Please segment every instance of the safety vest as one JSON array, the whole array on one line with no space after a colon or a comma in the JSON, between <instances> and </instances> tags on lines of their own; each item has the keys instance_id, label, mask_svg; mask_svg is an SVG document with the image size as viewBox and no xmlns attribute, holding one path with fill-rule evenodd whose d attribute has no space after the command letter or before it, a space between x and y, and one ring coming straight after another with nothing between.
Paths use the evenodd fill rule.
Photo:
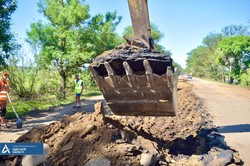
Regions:
<instances>
[{"instance_id":1,"label":"safety vest","mask_svg":"<svg viewBox=\"0 0 250 166\"><path fill-rule=\"evenodd\" d=\"M7 92L6 85L9 86L9 82L7 81L5 81L1 79L0 82L0 100L3 100L1 101L5 100L6 102L7 98Z\"/></svg>"},{"instance_id":2,"label":"safety vest","mask_svg":"<svg viewBox=\"0 0 250 166\"><path fill-rule=\"evenodd\" d=\"M75 80L75 93L80 94L82 90L82 86L83 82L82 80Z\"/></svg>"}]
</instances>

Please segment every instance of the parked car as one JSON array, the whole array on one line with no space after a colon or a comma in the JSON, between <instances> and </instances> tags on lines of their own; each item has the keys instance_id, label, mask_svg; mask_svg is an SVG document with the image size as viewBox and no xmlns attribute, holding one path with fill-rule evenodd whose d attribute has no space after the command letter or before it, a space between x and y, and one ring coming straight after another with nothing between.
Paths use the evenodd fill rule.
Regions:
<instances>
[{"instance_id":1,"label":"parked car","mask_svg":"<svg viewBox=\"0 0 250 166\"><path fill-rule=\"evenodd\" d=\"M187 78L188 79L192 79L192 75L187 75L186 79Z\"/></svg>"}]
</instances>

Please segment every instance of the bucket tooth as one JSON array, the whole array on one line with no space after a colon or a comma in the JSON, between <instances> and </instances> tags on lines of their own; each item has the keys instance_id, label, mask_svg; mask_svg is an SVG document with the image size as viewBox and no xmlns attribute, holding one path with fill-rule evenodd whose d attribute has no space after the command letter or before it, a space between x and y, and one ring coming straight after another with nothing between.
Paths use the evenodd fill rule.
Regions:
<instances>
[{"instance_id":1,"label":"bucket tooth","mask_svg":"<svg viewBox=\"0 0 250 166\"><path fill-rule=\"evenodd\" d=\"M143 64L145 69L145 73L147 80L148 86L151 87L153 86L153 74L152 76L153 72L149 62L147 62L149 61L145 59L144 61L143 59Z\"/></svg>"},{"instance_id":2,"label":"bucket tooth","mask_svg":"<svg viewBox=\"0 0 250 166\"><path fill-rule=\"evenodd\" d=\"M104 62L104 64L109 76L113 76L114 74L114 72L112 68L108 62Z\"/></svg>"},{"instance_id":3,"label":"bucket tooth","mask_svg":"<svg viewBox=\"0 0 250 166\"><path fill-rule=\"evenodd\" d=\"M123 64L123 66L125 70L128 81L129 82L127 82L129 87L133 87L134 85L134 79L133 72L129 64L127 63L129 62L124 61Z\"/></svg>"},{"instance_id":4,"label":"bucket tooth","mask_svg":"<svg viewBox=\"0 0 250 166\"><path fill-rule=\"evenodd\" d=\"M168 86L171 90L172 92L173 84L173 72L171 67L169 65L167 68L166 74L168 85Z\"/></svg>"},{"instance_id":5,"label":"bucket tooth","mask_svg":"<svg viewBox=\"0 0 250 166\"><path fill-rule=\"evenodd\" d=\"M143 60L143 64L145 69L145 74L152 74L152 69L148 61L149 60L144 59L146 60Z\"/></svg>"},{"instance_id":6,"label":"bucket tooth","mask_svg":"<svg viewBox=\"0 0 250 166\"><path fill-rule=\"evenodd\" d=\"M100 75L99 77L95 69L91 66L89 66L90 71L97 85L100 85L100 89L102 86L101 87L103 80L104 79L101 79Z\"/></svg>"},{"instance_id":7,"label":"bucket tooth","mask_svg":"<svg viewBox=\"0 0 250 166\"><path fill-rule=\"evenodd\" d=\"M103 93L104 94L106 94L105 90L106 91L104 87L103 86L103 79L104 81L103 77L102 77L98 75L96 70L91 66L89 66L90 71L95 81L99 88Z\"/></svg>"},{"instance_id":8,"label":"bucket tooth","mask_svg":"<svg viewBox=\"0 0 250 166\"><path fill-rule=\"evenodd\" d=\"M173 80L173 84L176 86L177 86L178 80L178 68L175 68L175 71Z\"/></svg>"},{"instance_id":9,"label":"bucket tooth","mask_svg":"<svg viewBox=\"0 0 250 166\"><path fill-rule=\"evenodd\" d=\"M132 75L133 74L132 70L129 65L128 62L124 61L123 64L124 70L125 68L126 75Z\"/></svg>"},{"instance_id":10,"label":"bucket tooth","mask_svg":"<svg viewBox=\"0 0 250 166\"><path fill-rule=\"evenodd\" d=\"M89 66L89 68L91 72L92 76L96 78L98 75L95 69L91 66Z\"/></svg>"},{"instance_id":11,"label":"bucket tooth","mask_svg":"<svg viewBox=\"0 0 250 166\"><path fill-rule=\"evenodd\" d=\"M108 62L104 62L104 65L107 71L108 75L109 76L105 77L105 81L113 88L118 87L116 86L117 84L117 80L115 74L114 76L114 71Z\"/></svg>"}]
</instances>

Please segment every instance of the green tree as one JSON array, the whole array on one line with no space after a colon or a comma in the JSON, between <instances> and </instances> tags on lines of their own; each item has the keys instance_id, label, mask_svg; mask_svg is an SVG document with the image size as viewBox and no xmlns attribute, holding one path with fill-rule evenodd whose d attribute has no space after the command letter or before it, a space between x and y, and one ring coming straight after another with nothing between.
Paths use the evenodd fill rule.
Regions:
<instances>
[{"instance_id":1,"label":"green tree","mask_svg":"<svg viewBox=\"0 0 250 166\"><path fill-rule=\"evenodd\" d=\"M243 86L250 87L250 65L249 67L246 71L246 72L241 75L240 78L240 84Z\"/></svg>"},{"instance_id":2,"label":"green tree","mask_svg":"<svg viewBox=\"0 0 250 166\"><path fill-rule=\"evenodd\" d=\"M111 50L112 49L123 42L123 40L115 31L117 26L120 22L122 18L121 16L117 16L117 12L108 12L104 15L99 14L93 17L88 23L87 28L81 30L81 40L84 41L88 41L91 45L92 43L92 47L89 47L88 52L95 51L94 56L90 59L92 62L92 58L102 53L107 50Z\"/></svg>"},{"instance_id":3,"label":"green tree","mask_svg":"<svg viewBox=\"0 0 250 166\"><path fill-rule=\"evenodd\" d=\"M176 62L173 62L174 67L178 69L178 74L181 75L179 74L184 74L184 70L181 65Z\"/></svg>"},{"instance_id":4,"label":"green tree","mask_svg":"<svg viewBox=\"0 0 250 166\"><path fill-rule=\"evenodd\" d=\"M14 35L10 32L11 18L11 14L15 11L17 7L17 3L16 0L0 0L0 65L6 65L5 60L6 59L10 58L9 57L18 46L15 42L14 39Z\"/></svg>"},{"instance_id":5,"label":"green tree","mask_svg":"<svg viewBox=\"0 0 250 166\"><path fill-rule=\"evenodd\" d=\"M233 78L238 79L239 79L240 75L245 72L249 68L250 60L250 36L244 36L241 35L237 36L230 36L226 38L219 42L217 50L217 63L218 63L224 66L228 69L230 77L230 83L232 83L233 79Z\"/></svg>"},{"instance_id":6,"label":"green tree","mask_svg":"<svg viewBox=\"0 0 250 166\"><path fill-rule=\"evenodd\" d=\"M202 42L203 44L204 45L208 47L211 51L214 51L216 48L218 44L218 42L222 40L223 39L223 35L219 33L211 33L209 34L204 38Z\"/></svg>"},{"instance_id":7,"label":"green tree","mask_svg":"<svg viewBox=\"0 0 250 166\"><path fill-rule=\"evenodd\" d=\"M219 80L223 78L224 73L221 69L219 65L215 63L216 58L215 53L217 47L219 42L223 39L223 35L219 33L210 33L203 39L202 43L204 46L208 48L206 55L206 59L203 63L205 67L206 65L206 76L207 78L211 78L217 80Z\"/></svg>"},{"instance_id":8,"label":"green tree","mask_svg":"<svg viewBox=\"0 0 250 166\"><path fill-rule=\"evenodd\" d=\"M116 12L112 13L108 12L105 16L99 15L90 18L89 9L89 5L83 0L69 0L65 1L59 0L41 0L38 4L39 10L49 22L46 23L38 22L31 24L31 30L27 32L28 37L27 41L37 49L39 62L44 67L48 67L52 66L57 69L61 77L61 86L60 91L63 98L65 98L66 92L66 81L68 76L77 71L84 63L88 63L96 56L103 51L111 48L115 46L117 37L114 31L121 19L120 17L117 17Z\"/></svg>"},{"instance_id":9,"label":"green tree","mask_svg":"<svg viewBox=\"0 0 250 166\"><path fill-rule=\"evenodd\" d=\"M191 73L195 76L200 77L206 77L208 74L208 69L207 62L208 64L207 58L209 54L209 50L208 47L204 46L198 46L198 47L194 49L188 53L188 56L186 61L187 65L186 71L189 73Z\"/></svg>"},{"instance_id":10,"label":"green tree","mask_svg":"<svg viewBox=\"0 0 250 166\"><path fill-rule=\"evenodd\" d=\"M25 54L20 52L16 52L15 55L11 55L8 62L8 71L10 74L9 78L10 80L12 92L16 95L21 98L30 98L36 96L37 96L37 83L39 70L32 61Z\"/></svg>"},{"instance_id":11,"label":"green tree","mask_svg":"<svg viewBox=\"0 0 250 166\"><path fill-rule=\"evenodd\" d=\"M230 64L228 60L223 54L222 50L217 47L221 47L221 45L220 45L224 39L229 37L230 36L234 36L243 35L247 36L249 33L248 28L247 26L237 25L231 25L223 28L221 33L210 33L203 39L202 44L204 45L199 46L188 53L187 66L187 72L191 72L193 71L196 76L211 78L217 80L223 79L224 82L225 77L229 74L228 70L232 70L231 69L232 66L228 65ZM235 76L239 77L239 73L241 67L244 67L244 71L246 69L247 63L249 60L249 56L245 55L241 58L241 60L240 65L233 66L235 70L233 70ZM226 44L225 47L223 50L227 48ZM240 47L239 45L239 49L241 49ZM238 71L238 73L235 72ZM233 58L228 58L231 59Z\"/></svg>"}]
</instances>

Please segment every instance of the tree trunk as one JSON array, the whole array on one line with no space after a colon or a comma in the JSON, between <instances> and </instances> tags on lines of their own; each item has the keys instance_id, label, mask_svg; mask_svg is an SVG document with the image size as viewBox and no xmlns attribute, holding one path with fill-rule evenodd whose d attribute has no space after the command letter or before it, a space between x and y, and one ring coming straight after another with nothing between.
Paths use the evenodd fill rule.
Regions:
<instances>
[{"instance_id":1,"label":"tree trunk","mask_svg":"<svg viewBox=\"0 0 250 166\"><path fill-rule=\"evenodd\" d=\"M223 83L227 82L226 81L224 74L222 74L221 77Z\"/></svg>"},{"instance_id":2,"label":"tree trunk","mask_svg":"<svg viewBox=\"0 0 250 166\"><path fill-rule=\"evenodd\" d=\"M60 95L61 93L60 98L65 99L66 97L66 77L67 79L66 74L64 71L60 71L62 72L59 72L61 77L61 82L60 93Z\"/></svg>"},{"instance_id":3,"label":"tree trunk","mask_svg":"<svg viewBox=\"0 0 250 166\"><path fill-rule=\"evenodd\" d=\"M229 76L229 83L232 84L233 84L233 80L234 80L232 76Z\"/></svg>"}]
</instances>

